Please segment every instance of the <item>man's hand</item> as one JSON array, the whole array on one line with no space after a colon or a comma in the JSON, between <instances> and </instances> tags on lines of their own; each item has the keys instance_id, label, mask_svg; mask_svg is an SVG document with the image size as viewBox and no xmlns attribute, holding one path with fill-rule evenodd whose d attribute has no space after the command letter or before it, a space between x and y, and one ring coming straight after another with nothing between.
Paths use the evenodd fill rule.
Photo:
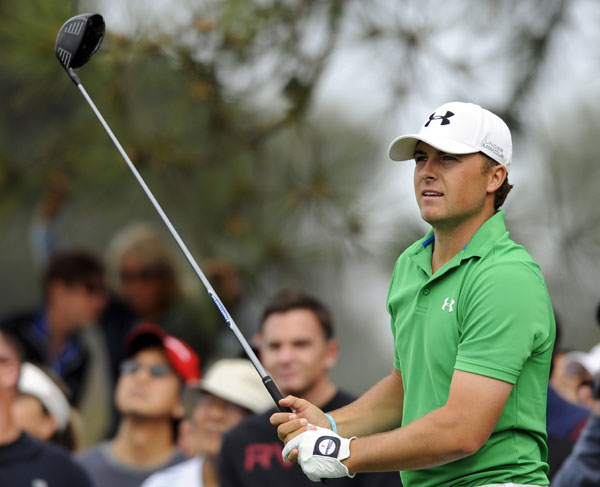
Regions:
<instances>
[{"instance_id":1,"label":"man's hand","mask_svg":"<svg viewBox=\"0 0 600 487\"><path fill-rule=\"evenodd\" d=\"M314 429L314 426L329 427L329 421L321 410L306 400L291 396L287 396L279 401L279 405L291 408L295 413L274 413L270 419L271 424L277 427L278 435L281 441L286 444L294 438L309 429ZM297 449L293 449L288 455L289 461L293 462L297 461Z\"/></svg>"},{"instance_id":2,"label":"man's hand","mask_svg":"<svg viewBox=\"0 0 600 487\"><path fill-rule=\"evenodd\" d=\"M284 461L289 461L289 456L292 451L298 450L297 460L303 471L311 481L317 482L324 478L355 477L342 462L350 456L350 442L357 437L347 439L340 436L328 429L318 427L314 429L310 429L295 437L287 443L282 453Z\"/></svg>"}]
</instances>

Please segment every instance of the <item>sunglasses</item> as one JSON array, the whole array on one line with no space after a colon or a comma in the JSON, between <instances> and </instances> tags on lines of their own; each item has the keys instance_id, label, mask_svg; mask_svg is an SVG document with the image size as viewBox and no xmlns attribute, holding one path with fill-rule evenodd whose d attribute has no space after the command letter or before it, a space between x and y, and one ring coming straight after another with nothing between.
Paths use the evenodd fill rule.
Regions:
<instances>
[{"instance_id":1,"label":"sunglasses","mask_svg":"<svg viewBox=\"0 0 600 487\"><path fill-rule=\"evenodd\" d=\"M173 370L169 366L165 364L160 364L144 365L132 359L127 359L121 363L120 368L120 373L124 375L128 375L135 374L143 368L149 371L150 375L155 378L161 378L173 374Z\"/></svg>"}]
</instances>

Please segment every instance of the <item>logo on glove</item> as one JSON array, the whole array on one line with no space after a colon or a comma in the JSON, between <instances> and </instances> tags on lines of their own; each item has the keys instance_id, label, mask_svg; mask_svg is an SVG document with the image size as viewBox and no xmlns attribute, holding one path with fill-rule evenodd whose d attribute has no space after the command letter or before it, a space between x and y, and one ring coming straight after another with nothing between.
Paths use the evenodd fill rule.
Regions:
<instances>
[{"instance_id":1,"label":"logo on glove","mask_svg":"<svg viewBox=\"0 0 600 487\"><path fill-rule=\"evenodd\" d=\"M323 456L336 458L340 447L340 439L335 437L329 436L323 436L318 439L315 443L313 454Z\"/></svg>"}]
</instances>

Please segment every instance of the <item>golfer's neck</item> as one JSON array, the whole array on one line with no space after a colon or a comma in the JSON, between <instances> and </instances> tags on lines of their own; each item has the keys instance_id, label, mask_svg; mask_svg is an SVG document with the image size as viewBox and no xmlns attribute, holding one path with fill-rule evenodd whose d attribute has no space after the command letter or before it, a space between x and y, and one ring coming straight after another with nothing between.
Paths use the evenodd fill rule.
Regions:
<instances>
[{"instance_id":1,"label":"golfer's neck","mask_svg":"<svg viewBox=\"0 0 600 487\"><path fill-rule=\"evenodd\" d=\"M432 254L432 273L434 273L455 256L464 249L476 232L493 214L481 213L477 218L473 218L456 225L437 225L433 226L433 230L435 238L433 244L434 246Z\"/></svg>"}]
</instances>

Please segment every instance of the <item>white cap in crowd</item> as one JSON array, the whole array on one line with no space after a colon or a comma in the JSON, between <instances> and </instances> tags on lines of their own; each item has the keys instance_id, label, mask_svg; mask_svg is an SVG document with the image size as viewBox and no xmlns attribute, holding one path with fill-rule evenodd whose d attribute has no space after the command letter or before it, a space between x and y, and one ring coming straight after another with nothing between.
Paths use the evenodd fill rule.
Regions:
<instances>
[{"instance_id":1,"label":"white cap in crowd","mask_svg":"<svg viewBox=\"0 0 600 487\"><path fill-rule=\"evenodd\" d=\"M565 372L570 375L580 375L580 369L582 368L586 370L589 374L593 376L600 373L600 345L596 345L588 352L576 351L572 351L565 354L563 363Z\"/></svg>"},{"instance_id":2,"label":"white cap in crowd","mask_svg":"<svg viewBox=\"0 0 600 487\"><path fill-rule=\"evenodd\" d=\"M70 406L64 394L54 381L43 371L33 364L26 362L22 364L21 369L18 386L18 391L22 394L26 394L34 397L38 399L51 416L55 418L59 431L64 431L69 423L70 415Z\"/></svg>"},{"instance_id":3,"label":"white cap in crowd","mask_svg":"<svg viewBox=\"0 0 600 487\"><path fill-rule=\"evenodd\" d=\"M512 141L509 128L501 118L476 104L459 102L450 102L439 107L424 121L419 133L403 135L394 139L389 148L389 155L391 159L401 161L413 159L416 144L421 141L441 151L452 154L465 154L482 152L500 164L504 165L509 172L512 158Z\"/></svg>"},{"instance_id":4,"label":"white cap in crowd","mask_svg":"<svg viewBox=\"0 0 600 487\"><path fill-rule=\"evenodd\" d=\"M222 359L215 362L210 368L200 383L200 389L256 413L261 413L274 406L274 402L263 384L260 376L250 361L245 359Z\"/></svg>"}]
</instances>

